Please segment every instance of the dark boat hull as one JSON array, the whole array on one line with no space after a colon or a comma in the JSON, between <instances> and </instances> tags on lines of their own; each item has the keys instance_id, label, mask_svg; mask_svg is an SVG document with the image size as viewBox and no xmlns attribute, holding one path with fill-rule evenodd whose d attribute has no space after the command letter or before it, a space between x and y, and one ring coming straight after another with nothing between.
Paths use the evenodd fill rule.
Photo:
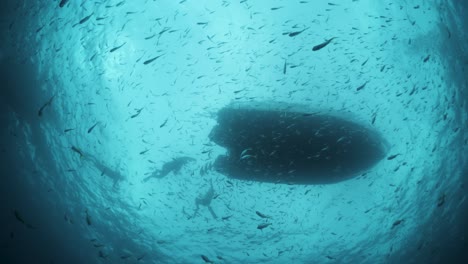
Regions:
<instances>
[{"instance_id":1,"label":"dark boat hull","mask_svg":"<svg viewBox=\"0 0 468 264\"><path fill-rule=\"evenodd\" d=\"M353 177L369 169L385 156L386 150L384 139L380 137L378 133L362 125L331 115L305 112L232 106L228 106L218 111L218 125L211 130L210 139L219 145L227 148L227 155L218 156L213 167L218 171L232 178L255 181L295 184L322 184L339 182Z\"/></svg>"}]
</instances>

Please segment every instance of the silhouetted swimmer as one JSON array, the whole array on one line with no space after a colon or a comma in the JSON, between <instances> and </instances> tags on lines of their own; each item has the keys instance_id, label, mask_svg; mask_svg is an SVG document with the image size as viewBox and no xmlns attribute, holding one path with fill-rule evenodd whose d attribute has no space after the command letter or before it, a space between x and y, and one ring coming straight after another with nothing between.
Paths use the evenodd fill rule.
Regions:
<instances>
[{"instance_id":1,"label":"silhouetted swimmer","mask_svg":"<svg viewBox=\"0 0 468 264\"><path fill-rule=\"evenodd\" d=\"M143 182L146 182L152 178L162 178L166 176L171 172L175 173L173 174L178 174L178 173L183 166L192 161L195 161L195 159L190 157L187 157L183 156L185 157L180 157L174 158L170 161L165 163L162 167L161 169L155 171L149 176L143 179Z\"/></svg>"}]
</instances>

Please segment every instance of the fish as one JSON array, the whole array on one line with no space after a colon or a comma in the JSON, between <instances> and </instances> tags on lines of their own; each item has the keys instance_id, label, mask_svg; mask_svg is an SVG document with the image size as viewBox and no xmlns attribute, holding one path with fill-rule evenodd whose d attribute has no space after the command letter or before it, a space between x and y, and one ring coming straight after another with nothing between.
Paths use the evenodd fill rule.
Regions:
<instances>
[{"instance_id":1,"label":"fish","mask_svg":"<svg viewBox=\"0 0 468 264\"><path fill-rule=\"evenodd\" d=\"M201 258L207 263L215 263L211 261L207 256L203 255L201 255Z\"/></svg>"},{"instance_id":2,"label":"fish","mask_svg":"<svg viewBox=\"0 0 468 264\"><path fill-rule=\"evenodd\" d=\"M409 94L410 96L414 94L416 91L417 90L416 85L414 85L412 90L411 90Z\"/></svg>"},{"instance_id":3,"label":"fish","mask_svg":"<svg viewBox=\"0 0 468 264\"><path fill-rule=\"evenodd\" d=\"M41 117L45 108L51 105L55 96L54 94L39 110L38 112L38 116Z\"/></svg>"},{"instance_id":4,"label":"fish","mask_svg":"<svg viewBox=\"0 0 468 264\"><path fill-rule=\"evenodd\" d=\"M75 146L71 146L72 151L73 151L79 154L80 156L81 159L84 155L82 151L76 147Z\"/></svg>"},{"instance_id":5,"label":"fish","mask_svg":"<svg viewBox=\"0 0 468 264\"><path fill-rule=\"evenodd\" d=\"M284 8L282 7L284 6L279 6L281 7L272 7L271 10L274 10L272 11L277 10Z\"/></svg>"},{"instance_id":6,"label":"fish","mask_svg":"<svg viewBox=\"0 0 468 264\"><path fill-rule=\"evenodd\" d=\"M397 226L401 224L404 220L405 219L399 219L401 220L397 220L393 223L392 228L392 229Z\"/></svg>"},{"instance_id":7,"label":"fish","mask_svg":"<svg viewBox=\"0 0 468 264\"><path fill-rule=\"evenodd\" d=\"M363 66L368 62L369 58L365 60L361 65L362 66Z\"/></svg>"},{"instance_id":8,"label":"fish","mask_svg":"<svg viewBox=\"0 0 468 264\"><path fill-rule=\"evenodd\" d=\"M124 260L129 258L133 255L127 254L125 255L119 256L121 257L119 258Z\"/></svg>"},{"instance_id":9,"label":"fish","mask_svg":"<svg viewBox=\"0 0 468 264\"><path fill-rule=\"evenodd\" d=\"M92 61L95 57L97 54L96 52L89 60Z\"/></svg>"},{"instance_id":10,"label":"fish","mask_svg":"<svg viewBox=\"0 0 468 264\"><path fill-rule=\"evenodd\" d=\"M396 157L400 155L401 154L396 154L392 155L391 154L388 158L387 156L387 160L392 160L396 158Z\"/></svg>"},{"instance_id":11,"label":"fish","mask_svg":"<svg viewBox=\"0 0 468 264\"><path fill-rule=\"evenodd\" d=\"M241 156L239 160L243 160L251 158L255 158L258 156L254 155L247 154L242 156Z\"/></svg>"},{"instance_id":12,"label":"fish","mask_svg":"<svg viewBox=\"0 0 468 264\"><path fill-rule=\"evenodd\" d=\"M236 94L245 90L245 87L244 89L236 90L232 93L235 93Z\"/></svg>"},{"instance_id":13,"label":"fish","mask_svg":"<svg viewBox=\"0 0 468 264\"><path fill-rule=\"evenodd\" d=\"M259 224L257 227L257 229L262 230L267 227L273 224L271 223L262 223L264 224Z\"/></svg>"},{"instance_id":14,"label":"fish","mask_svg":"<svg viewBox=\"0 0 468 264\"><path fill-rule=\"evenodd\" d=\"M355 89L357 90L355 91L359 91L363 89L364 87L365 89L365 87L368 82L366 82Z\"/></svg>"},{"instance_id":15,"label":"fish","mask_svg":"<svg viewBox=\"0 0 468 264\"><path fill-rule=\"evenodd\" d=\"M119 49L125 45L126 43L127 42L123 43L122 45L115 47L110 50L110 54L111 53Z\"/></svg>"},{"instance_id":16,"label":"fish","mask_svg":"<svg viewBox=\"0 0 468 264\"><path fill-rule=\"evenodd\" d=\"M158 33L160 36L164 33L168 31L170 28L168 27L166 27Z\"/></svg>"},{"instance_id":17,"label":"fish","mask_svg":"<svg viewBox=\"0 0 468 264\"><path fill-rule=\"evenodd\" d=\"M256 213L259 217L264 218L271 218L271 216L266 215L258 211L256 211Z\"/></svg>"},{"instance_id":18,"label":"fish","mask_svg":"<svg viewBox=\"0 0 468 264\"><path fill-rule=\"evenodd\" d=\"M290 37L294 37L300 34L309 28L304 28L304 29L300 31L291 32L287 35Z\"/></svg>"},{"instance_id":19,"label":"fish","mask_svg":"<svg viewBox=\"0 0 468 264\"><path fill-rule=\"evenodd\" d=\"M142 63L145 65L147 65L153 62L157 59L164 55L164 54L157 56L153 58L147 60Z\"/></svg>"},{"instance_id":20,"label":"fish","mask_svg":"<svg viewBox=\"0 0 468 264\"><path fill-rule=\"evenodd\" d=\"M129 118L134 118L138 116L139 114L140 116L141 111L145 108L143 107L139 109L136 109L137 113L136 111L136 114L133 115Z\"/></svg>"},{"instance_id":21,"label":"fish","mask_svg":"<svg viewBox=\"0 0 468 264\"><path fill-rule=\"evenodd\" d=\"M331 41L337 37L333 37L326 41L313 47L312 50L313 51L317 51L325 47L329 44L330 44Z\"/></svg>"},{"instance_id":22,"label":"fish","mask_svg":"<svg viewBox=\"0 0 468 264\"><path fill-rule=\"evenodd\" d=\"M247 148L245 149L241 152L240 157L244 156L248 151L252 150L252 148Z\"/></svg>"},{"instance_id":23,"label":"fish","mask_svg":"<svg viewBox=\"0 0 468 264\"><path fill-rule=\"evenodd\" d=\"M446 196L447 195L443 194L438 198L437 205L437 207L441 207L445 202L445 198Z\"/></svg>"},{"instance_id":24,"label":"fish","mask_svg":"<svg viewBox=\"0 0 468 264\"><path fill-rule=\"evenodd\" d=\"M86 222L89 227L92 223L91 218L89 214L87 208L85 212L86 214Z\"/></svg>"},{"instance_id":25,"label":"fish","mask_svg":"<svg viewBox=\"0 0 468 264\"><path fill-rule=\"evenodd\" d=\"M303 116L313 116L319 114L318 112L314 113L305 113L301 115Z\"/></svg>"},{"instance_id":26,"label":"fish","mask_svg":"<svg viewBox=\"0 0 468 264\"><path fill-rule=\"evenodd\" d=\"M91 13L91 14L83 18L77 23L72 26L74 27L78 25L83 24L89 20L94 14L95 13Z\"/></svg>"},{"instance_id":27,"label":"fish","mask_svg":"<svg viewBox=\"0 0 468 264\"><path fill-rule=\"evenodd\" d=\"M13 213L16 219L21 223L27 227L31 229L35 229L35 227L34 227L25 221L24 219L17 210L13 210Z\"/></svg>"},{"instance_id":28,"label":"fish","mask_svg":"<svg viewBox=\"0 0 468 264\"><path fill-rule=\"evenodd\" d=\"M148 152L150 149L145 149L145 150L140 152L139 154L142 155Z\"/></svg>"},{"instance_id":29,"label":"fish","mask_svg":"<svg viewBox=\"0 0 468 264\"><path fill-rule=\"evenodd\" d=\"M226 216L222 217L222 220L225 221L230 219L233 215L228 215L230 216Z\"/></svg>"},{"instance_id":30,"label":"fish","mask_svg":"<svg viewBox=\"0 0 468 264\"><path fill-rule=\"evenodd\" d=\"M45 27L43 26L39 27L36 31L36 33L38 33Z\"/></svg>"},{"instance_id":31,"label":"fish","mask_svg":"<svg viewBox=\"0 0 468 264\"><path fill-rule=\"evenodd\" d=\"M157 35L155 34L152 35L144 38L146 39L144 40L149 40L155 37Z\"/></svg>"},{"instance_id":32,"label":"fish","mask_svg":"<svg viewBox=\"0 0 468 264\"><path fill-rule=\"evenodd\" d=\"M65 129L64 132L65 133L75 130L76 129Z\"/></svg>"},{"instance_id":33,"label":"fish","mask_svg":"<svg viewBox=\"0 0 468 264\"><path fill-rule=\"evenodd\" d=\"M100 122L98 122L96 123L88 129L87 134L88 132L88 134L92 132L93 130Z\"/></svg>"},{"instance_id":34,"label":"fish","mask_svg":"<svg viewBox=\"0 0 468 264\"><path fill-rule=\"evenodd\" d=\"M285 59L283 70L283 74L286 74L287 65L287 61Z\"/></svg>"},{"instance_id":35,"label":"fish","mask_svg":"<svg viewBox=\"0 0 468 264\"><path fill-rule=\"evenodd\" d=\"M91 14L83 18L79 21L79 24L82 24L88 21L94 14L95 13L91 13Z\"/></svg>"},{"instance_id":36,"label":"fish","mask_svg":"<svg viewBox=\"0 0 468 264\"><path fill-rule=\"evenodd\" d=\"M428 55L428 56L424 58L423 62L425 63L430 59L430 55Z\"/></svg>"},{"instance_id":37,"label":"fish","mask_svg":"<svg viewBox=\"0 0 468 264\"><path fill-rule=\"evenodd\" d=\"M65 6L69 1L70 0L61 0L59 4L60 9L61 8Z\"/></svg>"},{"instance_id":38,"label":"fish","mask_svg":"<svg viewBox=\"0 0 468 264\"><path fill-rule=\"evenodd\" d=\"M160 126L160 128L164 127L168 121L168 117Z\"/></svg>"}]
</instances>

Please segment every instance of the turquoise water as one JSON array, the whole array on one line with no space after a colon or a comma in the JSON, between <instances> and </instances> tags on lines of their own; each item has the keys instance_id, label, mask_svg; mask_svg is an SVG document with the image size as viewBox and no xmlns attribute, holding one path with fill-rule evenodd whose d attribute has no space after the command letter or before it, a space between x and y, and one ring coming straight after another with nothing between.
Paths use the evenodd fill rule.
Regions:
<instances>
[{"instance_id":1,"label":"turquoise water","mask_svg":"<svg viewBox=\"0 0 468 264\"><path fill-rule=\"evenodd\" d=\"M467 260L467 127L467 7L463 1L422 0L418 1L267 1L253 0L231 1L160 0L108 1L23 1L4 1L0 17L1 119L1 220L0 254L3 263L463 263ZM209 135L216 123L217 111L234 102L278 102L304 106L315 111L329 112L375 130L386 140L388 156L356 177L332 184L293 185L232 179L211 168L217 156L227 151L210 140ZM179 157L189 157L168 171L164 174L164 165Z\"/></svg>"}]
</instances>

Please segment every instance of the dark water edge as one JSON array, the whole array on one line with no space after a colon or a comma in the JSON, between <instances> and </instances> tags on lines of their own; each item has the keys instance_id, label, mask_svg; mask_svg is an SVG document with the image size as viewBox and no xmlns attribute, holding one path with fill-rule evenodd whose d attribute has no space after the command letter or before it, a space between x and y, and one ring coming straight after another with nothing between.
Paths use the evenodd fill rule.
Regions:
<instances>
[{"instance_id":1,"label":"dark water edge","mask_svg":"<svg viewBox=\"0 0 468 264\"><path fill-rule=\"evenodd\" d=\"M51 195L54 191L45 186L36 186L34 190L24 179L31 177L60 177L52 156L47 148L46 139L41 133L41 124L35 120L39 102L46 100L47 96L39 93L34 88L34 65L26 65L25 54L35 53L31 50L25 50L16 43L2 42L0 46L3 54L0 54L0 69L2 90L0 100L0 173L2 181L0 185L0 224L1 228L0 239L0 263L87 263L98 258L96 251L86 238L80 237L80 232L65 221L58 221L51 224L50 219L57 218L63 219L64 215L56 213L66 210L60 203L60 197ZM420 234L416 237L409 238L408 244L413 245L400 252L394 252L382 263L468 263L468 202L464 201L459 206L442 208L431 216L431 223L422 227ZM452 32L451 39L444 43L442 52L446 52L446 65L457 65L446 72L465 100L462 106L468 112L468 82L467 77L468 57L466 44L468 40L466 33L460 34ZM462 198L468 192L468 160L461 166L461 175L450 175L461 179L458 189L451 190L449 194L454 200ZM455 1L459 13L447 15L445 22L449 29L456 28L455 21L450 19L450 15L456 16L464 22L463 29L468 28L468 3L464 1ZM4 8L0 8L0 18L13 16L18 1L9 0L2 4ZM456 142L452 144L452 148L463 147L466 152L468 127L462 127ZM25 146L28 139L35 143L36 159L31 160L24 153L30 150ZM22 27L19 20L15 25L2 25L1 37L12 32L7 28L13 27L18 30ZM57 200L56 209L53 203L49 203L50 197ZM25 223L18 219L15 211L20 214ZM26 225L31 221L38 227ZM441 169L440 174L450 173ZM36 170L37 166L45 170ZM20 35L14 39L21 40Z\"/></svg>"}]
</instances>

